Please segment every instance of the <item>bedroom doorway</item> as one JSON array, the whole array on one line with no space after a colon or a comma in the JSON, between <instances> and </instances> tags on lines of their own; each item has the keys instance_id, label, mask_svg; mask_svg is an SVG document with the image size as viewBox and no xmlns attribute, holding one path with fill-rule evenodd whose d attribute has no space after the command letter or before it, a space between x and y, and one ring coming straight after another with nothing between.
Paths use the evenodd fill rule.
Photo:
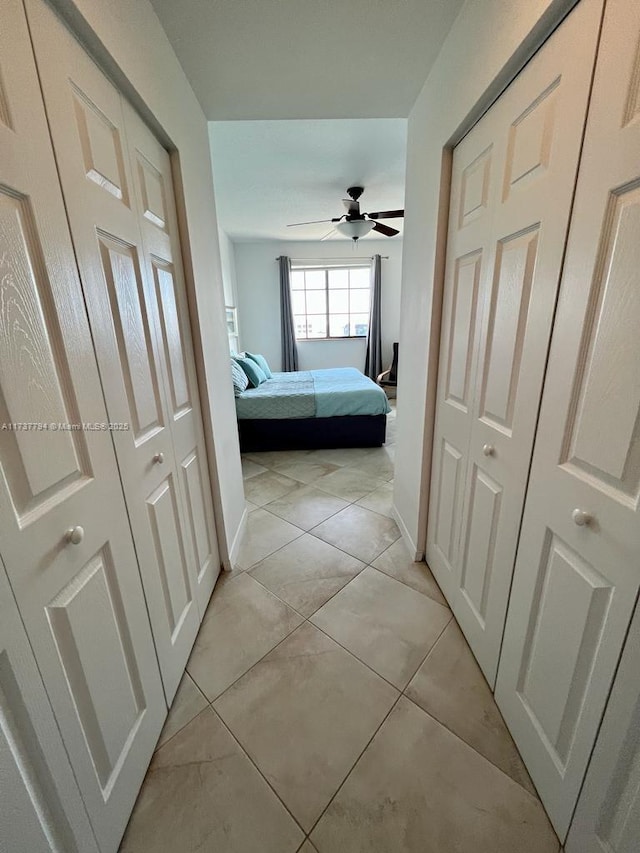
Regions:
<instances>
[{"instance_id":1,"label":"bedroom doorway","mask_svg":"<svg viewBox=\"0 0 640 853\"><path fill-rule=\"evenodd\" d=\"M375 559L400 536L392 510L396 421L396 400L390 400L387 417L385 445L373 448L361 447L245 453L241 456L248 515L248 531L238 557L238 565L245 570L303 532L312 532L314 536L345 550L356 558L368 563ZM370 537L362 538L360 534L350 538L349 529L356 529L363 525L370 531Z\"/></svg>"}]
</instances>

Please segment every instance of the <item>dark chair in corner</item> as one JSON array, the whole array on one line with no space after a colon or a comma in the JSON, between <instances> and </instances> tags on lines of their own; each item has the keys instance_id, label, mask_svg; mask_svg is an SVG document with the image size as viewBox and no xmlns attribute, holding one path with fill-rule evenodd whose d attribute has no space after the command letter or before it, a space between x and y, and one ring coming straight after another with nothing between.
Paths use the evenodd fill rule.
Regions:
<instances>
[{"instance_id":1,"label":"dark chair in corner","mask_svg":"<svg viewBox=\"0 0 640 853\"><path fill-rule=\"evenodd\" d=\"M385 391L388 397L392 399L396 397L398 361L398 342L393 342L393 354L392 363L389 369L381 373L377 378L377 382Z\"/></svg>"}]
</instances>

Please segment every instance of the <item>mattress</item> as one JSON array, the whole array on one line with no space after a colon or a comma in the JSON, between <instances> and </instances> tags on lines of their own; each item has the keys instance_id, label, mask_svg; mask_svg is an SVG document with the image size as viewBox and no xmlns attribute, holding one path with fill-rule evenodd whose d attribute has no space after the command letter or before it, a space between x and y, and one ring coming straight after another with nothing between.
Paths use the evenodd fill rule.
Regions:
<instances>
[{"instance_id":1,"label":"mattress","mask_svg":"<svg viewBox=\"0 0 640 853\"><path fill-rule=\"evenodd\" d=\"M247 389L236 398L237 419L284 419L338 417L342 416L387 414L390 410L387 398L383 390L370 379L354 368L336 368L330 369L281 373L274 373L273 377L256 388Z\"/></svg>"}]
</instances>

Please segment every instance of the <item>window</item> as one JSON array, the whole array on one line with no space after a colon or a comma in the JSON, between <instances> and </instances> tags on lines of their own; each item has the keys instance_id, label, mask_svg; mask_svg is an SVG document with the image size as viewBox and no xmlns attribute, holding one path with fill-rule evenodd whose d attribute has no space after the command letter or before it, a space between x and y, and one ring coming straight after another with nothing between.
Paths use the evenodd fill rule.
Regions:
<instances>
[{"instance_id":1,"label":"window","mask_svg":"<svg viewBox=\"0 0 640 853\"><path fill-rule=\"evenodd\" d=\"M361 337L368 335L371 266L369 261L358 265L350 264L335 266L292 263L291 282L292 306L296 339L301 340Z\"/></svg>"}]
</instances>

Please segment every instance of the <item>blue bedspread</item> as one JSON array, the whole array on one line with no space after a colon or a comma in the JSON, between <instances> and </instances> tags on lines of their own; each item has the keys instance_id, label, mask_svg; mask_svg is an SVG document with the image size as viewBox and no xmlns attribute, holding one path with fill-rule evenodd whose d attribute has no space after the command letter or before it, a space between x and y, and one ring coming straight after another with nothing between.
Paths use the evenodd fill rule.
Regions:
<instances>
[{"instance_id":1,"label":"blue bedspread","mask_svg":"<svg viewBox=\"0 0 640 853\"><path fill-rule=\"evenodd\" d=\"M273 378L252 389L248 389L235 398L238 419L279 419L388 414L390 410L386 395L381 388L355 368L336 368L331 369L282 373L274 373Z\"/></svg>"},{"instance_id":2,"label":"blue bedspread","mask_svg":"<svg viewBox=\"0 0 640 853\"><path fill-rule=\"evenodd\" d=\"M316 406L316 417L327 417L353 415L370 415L387 414L390 410L386 395L381 388L355 368L337 368L311 371L314 383Z\"/></svg>"}]
</instances>

